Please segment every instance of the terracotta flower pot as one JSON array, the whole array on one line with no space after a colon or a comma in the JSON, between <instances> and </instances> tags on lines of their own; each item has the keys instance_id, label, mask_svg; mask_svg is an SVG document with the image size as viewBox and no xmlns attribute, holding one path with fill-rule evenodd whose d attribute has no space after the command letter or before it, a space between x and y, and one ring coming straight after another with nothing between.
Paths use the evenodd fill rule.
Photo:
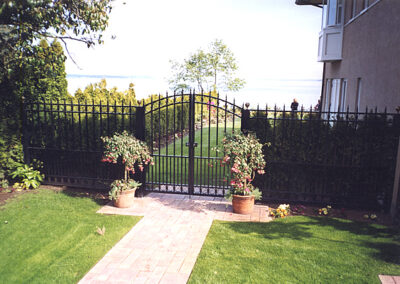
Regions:
<instances>
[{"instance_id":1,"label":"terracotta flower pot","mask_svg":"<svg viewBox=\"0 0 400 284\"><path fill-rule=\"evenodd\" d=\"M255 199L253 195L248 196L234 195L233 194L232 204L233 208L233 212L239 214L251 214L253 211Z\"/></svg>"},{"instance_id":2,"label":"terracotta flower pot","mask_svg":"<svg viewBox=\"0 0 400 284\"><path fill-rule=\"evenodd\" d=\"M133 190L127 190L120 193L118 199L114 200L114 206L118 207L119 208L127 208L131 207L134 203L135 193L136 189L131 189Z\"/></svg>"}]
</instances>

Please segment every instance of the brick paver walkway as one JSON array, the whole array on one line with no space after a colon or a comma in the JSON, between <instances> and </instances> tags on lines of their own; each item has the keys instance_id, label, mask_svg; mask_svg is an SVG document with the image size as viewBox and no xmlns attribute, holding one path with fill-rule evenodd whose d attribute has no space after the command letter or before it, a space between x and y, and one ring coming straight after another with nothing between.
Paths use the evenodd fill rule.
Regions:
<instances>
[{"instance_id":1,"label":"brick paver walkway","mask_svg":"<svg viewBox=\"0 0 400 284\"><path fill-rule=\"evenodd\" d=\"M382 284L400 284L400 276L395 276L383 275L379 275L379 278Z\"/></svg>"},{"instance_id":2,"label":"brick paver walkway","mask_svg":"<svg viewBox=\"0 0 400 284\"><path fill-rule=\"evenodd\" d=\"M173 194L151 193L145 197L136 199L134 207L126 209L119 209L108 205L100 209L97 213L145 216L89 271L79 283L183 283L187 282L207 234L214 219L233 221L243 221L266 222L270 220L267 206L256 205L252 215L243 215L233 214L230 203L221 198L197 196L192 196Z\"/></svg>"}]
</instances>

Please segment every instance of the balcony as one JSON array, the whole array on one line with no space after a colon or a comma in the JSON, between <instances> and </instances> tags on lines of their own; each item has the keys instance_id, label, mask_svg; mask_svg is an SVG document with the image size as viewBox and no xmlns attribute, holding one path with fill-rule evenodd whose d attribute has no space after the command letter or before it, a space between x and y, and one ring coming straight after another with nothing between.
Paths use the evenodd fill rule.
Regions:
<instances>
[{"instance_id":1,"label":"balcony","mask_svg":"<svg viewBox=\"0 0 400 284\"><path fill-rule=\"evenodd\" d=\"M332 26L323 28L319 35L318 62L325 62L338 61L342 59L342 52L343 30L343 25L338 25L336 26Z\"/></svg>"}]
</instances>

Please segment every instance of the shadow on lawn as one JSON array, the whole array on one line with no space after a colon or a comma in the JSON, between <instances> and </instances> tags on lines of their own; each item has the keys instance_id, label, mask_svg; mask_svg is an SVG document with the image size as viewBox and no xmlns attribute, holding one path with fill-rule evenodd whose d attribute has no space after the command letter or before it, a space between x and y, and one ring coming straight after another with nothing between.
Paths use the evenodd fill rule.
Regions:
<instances>
[{"instance_id":1,"label":"shadow on lawn","mask_svg":"<svg viewBox=\"0 0 400 284\"><path fill-rule=\"evenodd\" d=\"M99 205L103 206L107 204L110 200L107 198L108 196L107 192L95 190L78 188L72 188L68 187L68 188L61 191L61 193L71 197L78 198L89 198L91 199Z\"/></svg>"},{"instance_id":2,"label":"shadow on lawn","mask_svg":"<svg viewBox=\"0 0 400 284\"><path fill-rule=\"evenodd\" d=\"M226 225L232 230L241 234L258 234L267 239L280 239L284 238L302 241L304 240L317 239L332 242L352 243L351 244L373 249L372 256L373 257L389 263L400 264L400 247L399 230L395 228L386 227L374 224L370 224L342 219L338 219L322 217L307 217L307 219L300 217L291 217L285 220L269 222L265 224L259 223L249 223L227 222ZM339 240L329 238L329 233L327 236L325 229L322 233L317 227L322 227L349 233L353 234L356 238ZM299 219L296 222L293 218ZM370 241L373 239L377 241Z\"/></svg>"}]
</instances>

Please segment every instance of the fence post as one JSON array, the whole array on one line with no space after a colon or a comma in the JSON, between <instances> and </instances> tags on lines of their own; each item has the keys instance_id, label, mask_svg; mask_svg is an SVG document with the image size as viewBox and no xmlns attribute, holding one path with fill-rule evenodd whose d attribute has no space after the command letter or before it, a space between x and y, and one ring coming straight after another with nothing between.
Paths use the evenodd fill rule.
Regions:
<instances>
[{"instance_id":1,"label":"fence post","mask_svg":"<svg viewBox=\"0 0 400 284\"><path fill-rule=\"evenodd\" d=\"M390 213L393 219L395 217L397 209L398 194L400 183L400 137L399 135L397 154L396 165L394 181L393 187L393 191L391 204Z\"/></svg>"},{"instance_id":2,"label":"fence post","mask_svg":"<svg viewBox=\"0 0 400 284\"><path fill-rule=\"evenodd\" d=\"M241 132L246 135L248 134L249 130L249 122L250 116L249 103L246 103L245 106L245 108L242 108L241 113Z\"/></svg>"},{"instance_id":3,"label":"fence post","mask_svg":"<svg viewBox=\"0 0 400 284\"><path fill-rule=\"evenodd\" d=\"M27 124L26 109L26 102L24 96L23 98L22 96L20 109L21 113L21 137L23 149L24 159L24 163L30 165L31 161L28 144L29 139L28 136Z\"/></svg>"},{"instance_id":4,"label":"fence post","mask_svg":"<svg viewBox=\"0 0 400 284\"><path fill-rule=\"evenodd\" d=\"M143 106L136 107L136 111L135 130L135 137L141 141L145 141L145 109L144 104L143 102ZM146 167L143 172L139 171L137 171L138 178L140 183L142 183L141 187L136 191L136 195L139 197L143 197L145 192L146 182L146 169L147 171Z\"/></svg>"}]
</instances>

